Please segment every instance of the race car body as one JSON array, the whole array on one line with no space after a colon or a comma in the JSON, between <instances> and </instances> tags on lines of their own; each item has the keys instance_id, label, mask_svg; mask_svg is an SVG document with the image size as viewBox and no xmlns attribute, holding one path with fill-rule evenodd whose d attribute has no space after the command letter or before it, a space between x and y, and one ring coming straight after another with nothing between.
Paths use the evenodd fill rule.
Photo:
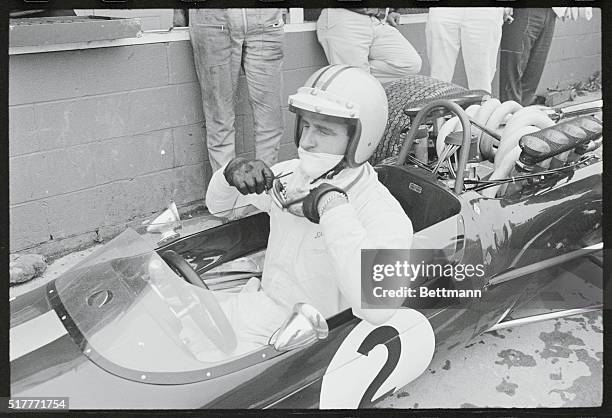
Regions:
<instances>
[{"instance_id":1,"label":"race car body","mask_svg":"<svg viewBox=\"0 0 612 418\"><path fill-rule=\"evenodd\" d=\"M356 318L349 309L323 319L298 307L268 345L249 346L238 331L228 328L221 315L227 294L239 292L249 278L260 277L269 231L269 215L262 213L227 222L157 246L130 228L55 281L11 301L11 397L69 397L71 408L103 409L282 408L367 408L416 379L426 369L436 351L456 349L503 322L515 308L555 282L558 269L596 263L591 256L601 253L602 193L602 161L597 149L582 152L586 145L601 138L599 124L581 140L547 158L566 153L568 158L557 167L490 180L495 156L469 157L471 135L441 138L447 152L434 162L416 160L398 147L391 147L395 162L384 161L375 166L380 180L400 203L414 226L414 248L434 249L449 264L482 265L483 274L465 281L441 276L427 287L477 292L478 297L455 298L451 301L434 298L424 305L416 306L408 300L387 323L376 326ZM430 109L419 109L402 129L409 136L393 139L407 145ZM465 177L468 162L475 164L489 158L488 177ZM570 309L599 309L602 299L559 306L558 315ZM283 332L305 337L279 348ZM601 270L588 279L597 289L602 287ZM454 106L460 93L439 105L461 112ZM492 153L502 145L488 143L483 147Z\"/></svg>"}]
</instances>

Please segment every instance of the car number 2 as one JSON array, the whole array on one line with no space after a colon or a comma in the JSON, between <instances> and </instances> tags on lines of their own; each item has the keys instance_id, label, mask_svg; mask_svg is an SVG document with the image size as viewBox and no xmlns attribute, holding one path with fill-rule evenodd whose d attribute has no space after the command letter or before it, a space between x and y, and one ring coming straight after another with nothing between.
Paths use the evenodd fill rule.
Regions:
<instances>
[{"instance_id":1,"label":"car number 2","mask_svg":"<svg viewBox=\"0 0 612 418\"><path fill-rule=\"evenodd\" d=\"M408 309L397 310L392 319L377 327L362 320L346 337L334 355L323 377L320 396L320 409L368 408L415 379L426 370L433 356L435 341L435 337L429 321L419 312Z\"/></svg>"},{"instance_id":2,"label":"car number 2","mask_svg":"<svg viewBox=\"0 0 612 418\"><path fill-rule=\"evenodd\" d=\"M370 351L376 346L382 344L386 345L388 353L386 362L366 390L359 404L359 408L366 408L384 398L396 390L395 386L376 400L371 399L383 383L394 370L400 358L401 352L401 342L398 331L394 328L389 326L383 326L375 329L369 333L357 351L363 355L367 356Z\"/></svg>"}]
</instances>

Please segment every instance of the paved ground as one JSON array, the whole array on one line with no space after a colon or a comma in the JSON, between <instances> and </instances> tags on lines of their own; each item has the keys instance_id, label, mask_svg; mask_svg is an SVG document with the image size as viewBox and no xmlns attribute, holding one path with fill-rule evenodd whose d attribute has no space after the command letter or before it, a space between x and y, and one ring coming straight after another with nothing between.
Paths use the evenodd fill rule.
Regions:
<instances>
[{"instance_id":1,"label":"paved ground","mask_svg":"<svg viewBox=\"0 0 612 418\"><path fill-rule=\"evenodd\" d=\"M602 314L601 310L579 315L518 326L484 334L464 347L448 354L438 352L426 372L393 396L380 403L379 407L405 408L536 407L591 407L600 406L602 401L603 363L603 335ZM602 303L602 291L592 283L602 283L602 270L589 259L578 259L561 268L554 283L542 289L537 296L518 306L513 312L510 319L518 319L562 310L572 307L592 306Z\"/></svg>"},{"instance_id":2,"label":"paved ground","mask_svg":"<svg viewBox=\"0 0 612 418\"><path fill-rule=\"evenodd\" d=\"M600 406L602 401L602 384L603 336L601 311L537 323L485 334L475 342L449 356L436 356L427 371L415 381L378 405L382 408L461 408L484 407L524 408L537 407L591 407Z\"/></svg>"}]
</instances>

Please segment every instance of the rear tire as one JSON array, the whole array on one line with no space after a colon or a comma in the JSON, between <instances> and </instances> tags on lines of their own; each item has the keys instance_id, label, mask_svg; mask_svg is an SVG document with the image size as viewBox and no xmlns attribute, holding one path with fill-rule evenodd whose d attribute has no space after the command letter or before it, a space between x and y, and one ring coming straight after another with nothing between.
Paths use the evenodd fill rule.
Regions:
<instances>
[{"instance_id":1,"label":"rear tire","mask_svg":"<svg viewBox=\"0 0 612 418\"><path fill-rule=\"evenodd\" d=\"M410 128L410 117L404 113L404 109L409 108L418 102L428 99L433 99L442 96L467 91L465 88L451 83L441 81L427 76L419 75L412 75L383 85L388 98L389 114L387 124L381 140L375 151L369 161L372 165L376 165L383 160L388 158L398 156L404 136L400 137L400 132L405 128Z\"/></svg>"}]
</instances>

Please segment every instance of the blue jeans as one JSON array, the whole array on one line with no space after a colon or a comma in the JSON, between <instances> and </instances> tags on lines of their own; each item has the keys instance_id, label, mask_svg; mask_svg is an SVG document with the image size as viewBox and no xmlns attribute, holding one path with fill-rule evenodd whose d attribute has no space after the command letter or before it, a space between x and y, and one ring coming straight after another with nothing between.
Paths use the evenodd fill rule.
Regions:
<instances>
[{"instance_id":1,"label":"blue jeans","mask_svg":"<svg viewBox=\"0 0 612 418\"><path fill-rule=\"evenodd\" d=\"M535 94L545 66L554 31L556 16L551 8L514 8L514 21L510 24L503 24L500 54L500 101L513 100L526 106L532 104L535 100Z\"/></svg>"},{"instance_id":2,"label":"blue jeans","mask_svg":"<svg viewBox=\"0 0 612 418\"><path fill-rule=\"evenodd\" d=\"M207 145L211 165L214 172L235 156L235 104L240 68L245 70L249 100L254 115L254 136L256 157L271 166L277 161L280 142L284 128L281 101L283 47L284 32L281 9L189 9L189 29L197 75L200 83L206 127Z\"/></svg>"}]
</instances>

